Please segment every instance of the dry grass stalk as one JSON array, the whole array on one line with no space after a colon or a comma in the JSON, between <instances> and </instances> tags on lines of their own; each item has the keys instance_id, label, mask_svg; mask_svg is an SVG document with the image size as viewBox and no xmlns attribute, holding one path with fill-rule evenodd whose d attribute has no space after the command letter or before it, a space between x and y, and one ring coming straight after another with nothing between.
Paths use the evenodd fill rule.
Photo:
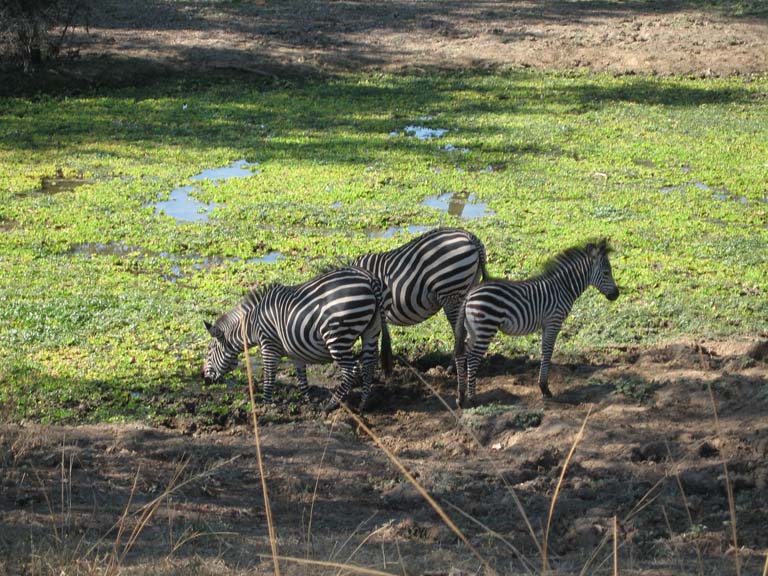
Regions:
<instances>
[{"instance_id":1,"label":"dry grass stalk","mask_svg":"<svg viewBox=\"0 0 768 576\"><path fill-rule=\"evenodd\" d=\"M404 476L430 505L440 517L447 526L453 531L485 568L488 574L494 574L496 573L486 560L475 548L442 508L426 490L413 476L399 459L383 443L378 437L362 420L358 415L353 412L345 402L341 402L340 405L352 418L357 424L373 441L385 454Z\"/></svg>"},{"instance_id":2,"label":"dry grass stalk","mask_svg":"<svg viewBox=\"0 0 768 576\"><path fill-rule=\"evenodd\" d=\"M118 528L118 532L113 545L113 550L108 567L106 571L108 575L115 569L118 556L118 551L126 523L126 519L133 501L136 491L141 466L139 463L133 482L128 501L120 518L117 524Z\"/></svg>"},{"instance_id":3,"label":"dry grass stalk","mask_svg":"<svg viewBox=\"0 0 768 576\"><path fill-rule=\"evenodd\" d=\"M461 429L472 439L487 458L491 464L496 474L500 479L512 497L518 511L523 520L534 543L540 554L542 553L542 548L524 509L514 489L509 483L495 463L495 459L483 444L473 430L472 430L461 421L461 417L456 412L435 388L426 381L404 357L398 355L397 360L411 371L422 384L438 399L454 418Z\"/></svg>"},{"instance_id":4,"label":"dry grass stalk","mask_svg":"<svg viewBox=\"0 0 768 576\"><path fill-rule=\"evenodd\" d=\"M764 567L762 576L768 576L768 553L766 553L766 559Z\"/></svg>"},{"instance_id":5,"label":"dry grass stalk","mask_svg":"<svg viewBox=\"0 0 768 576\"><path fill-rule=\"evenodd\" d=\"M370 532L358 545L347 558L344 563L348 565L359 550L374 536L378 533L390 527L391 523L387 523ZM336 576L342 576L342 569L339 569L336 574ZM385 562L385 568L386 566L386 558L384 558Z\"/></svg>"},{"instance_id":6,"label":"dry grass stalk","mask_svg":"<svg viewBox=\"0 0 768 576\"><path fill-rule=\"evenodd\" d=\"M510 542L502 535L492 529L475 517L450 502L445 501L448 505L457 512L483 529L490 535L502 542L506 546L516 555L521 562L527 573L533 576L536 569L528 559Z\"/></svg>"},{"instance_id":7,"label":"dry grass stalk","mask_svg":"<svg viewBox=\"0 0 768 576\"><path fill-rule=\"evenodd\" d=\"M731 524L731 533L734 552L734 557L736 572L737 576L741 576L741 560L739 554L739 549L737 535L737 521L735 509L735 503L732 485L730 481L726 460L723 457L722 464L725 478ZM722 447L723 442L714 393L710 382L708 382L708 387L715 423L715 428L717 436Z\"/></svg>"},{"instance_id":8,"label":"dry grass stalk","mask_svg":"<svg viewBox=\"0 0 768 576\"><path fill-rule=\"evenodd\" d=\"M618 520L618 516L614 514L613 521L613 572L614 576L619 576L618 548L618 529L619 525Z\"/></svg>"},{"instance_id":9,"label":"dry grass stalk","mask_svg":"<svg viewBox=\"0 0 768 576\"><path fill-rule=\"evenodd\" d=\"M684 508L686 512L689 524L689 528L693 529L694 525L693 518L690 511L690 507L681 479L677 470L674 474L679 491L683 500ZM700 576L703 576L704 570L703 560L700 546L698 542L694 542L697 558L697 564ZM670 532L671 530L671 524L670 526Z\"/></svg>"},{"instance_id":10,"label":"dry grass stalk","mask_svg":"<svg viewBox=\"0 0 768 576\"><path fill-rule=\"evenodd\" d=\"M213 532L200 532L195 530L189 533L183 533L178 540L173 546L171 551L171 555L177 552L182 547L188 543L199 538L204 537L217 536L215 537L224 536L237 536L240 534L236 532L219 531Z\"/></svg>"},{"instance_id":11,"label":"dry grass stalk","mask_svg":"<svg viewBox=\"0 0 768 576\"><path fill-rule=\"evenodd\" d=\"M396 540L394 541L398 555L399 564L402 571L402 576L407 576L407 573L404 564L401 552L398 541ZM766 565L768 568L768 556L766 559Z\"/></svg>"},{"instance_id":12,"label":"dry grass stalk","mask_svg":"<svg viewBox=\"0 0 768 576\"><path fill-rule=\"evenodd\" d=\"M583 436L584 431L592 409L590 405L581 427L575 438L564 464L551 501L545 532L543 543L542 558L542 576L546 576L549 567L547 556L548 539L555 506L568 466L577 447Z\"/></svg>"},{"instance_id":13,"label":"dry grass stalk","mask_svg":"<svg viewBox=\"0 0 768 576\"><path fill-rule=\"evenodd\" d=\"M275 576L280 576L281 572L279 567L277 543L266 481L260 444L260 437L258 427L258 420L255 399L255 394L251 364L250 364L245 322L246 314L242 315L241 330L249 388L250 404L259 472L262 486L264 503L271 549L273 559Z\"/></svg>"},{"instance_id":14,"label":"dry grass stalk","mask_svg":"<svg viewBox=\"0 0 768 576\"><path fill-rule=\"evenodd\" d=\"M139 515L140 517L129 541L132 546L138 536L162 503L174 493L187 485L211 474L241 457L237 455L227 460L219 463L208 469L194 475L182 482L177 483L188 463L188 460L181 463L165 490L153 500L138 508L132 515ZM116 554L129 514L130 506L134 496L139 475L138 468L127 505L119 520L97 540L85 554L83 558L87 558L93 553L109 534L118 528L118 535L115 542L110 562L113 567L106 570L105 574L110 574L119 567L119 562L128 552L130 548L125 548L121 557Z\"/></svg>"},{"instance_id":15,"label":"dry grass stalk","mask_svg":"<svg viewBox=\"0 0 768 576\"><path fill-rule=\"evenodd\" d=\"M326 441L324 445L316 477L311 501L308 524L307 527L307 536L306 557L309 558L312 547L312 525L314 508L316 500L320 477L331 436L338 418L338 412L336 412L333 417Z\"/></svg>"},{"instance_id":16,"label":"dry grass stalk","mask_svg":"<svg viewBox=\"0 0 768 576\"><path fill-rule=\"evenodd\" d=\"M338 549L334 548L329 558L329 561L334 561L337 555L341 553L346 547L355 535L378 514L378 511L374 511L369 517L359 523L355 529L347 538Z\"/></svg>"},{"instance_id":17,"label":"dry grass stalk","mask_svg":"<svg viewBox=\"0 0 768 576\"><path fill-rule=\"evenodd\" d=\"M308 566L313 566L331 568L345 570L354 574L359 574L373 576L397 576L392 573L364 567L360 566L344 564L330 561L313 560L304 558L287 556L277 556L276 560ZM275 558L271 556L260 554L259 557L264 558Z\"/></svg>"},{"instance_id":18,"label":"dry grass stalk","mask_svg":"<svg viewBox=\"0 0 768 576\"><path fill-rule=\"evenodd\" d=\"M177 468L167 487L161 496L155 499L143 508L138 521L134 527L128 540L125 545L121 554L114 565L116 571L122 563L143 530L160 507L163 501L174 491L175 487L189 463L189 457L186 460L181 462Z\"/></svg>"}]
</instances>

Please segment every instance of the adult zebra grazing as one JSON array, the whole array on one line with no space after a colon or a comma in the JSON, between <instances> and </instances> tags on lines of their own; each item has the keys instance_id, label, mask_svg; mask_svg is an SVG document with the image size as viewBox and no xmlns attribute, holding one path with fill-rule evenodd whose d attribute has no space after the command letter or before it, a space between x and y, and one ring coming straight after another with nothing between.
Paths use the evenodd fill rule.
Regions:
<instances>
[{"instance_id":1,"label":"adult zebra grazing","mask_svg":"<svg viewBox=\"0 0 768 576\"><path fill-rule=\"evenodd\" d=\"M392 366L391 348L385 318L386 291L381 282L367 271L353 267L344 267L324 273L302 284L291 286L274 284L260 290L252 290L237 307L218 318L213 325L204 323L211 336L203 372L207 382L216 381L234 368L243 349L242 322L244 317L247 345L260 345L263 364L263 403L271 404L276 371L281 357L288 356L294 362L299 388L306 399L310 398L305 365L335 361L342 371L342 382L324 409L331 410L347 397L353 383L356 358L353 347L358 338L362 339L361 359L363 376L363 391L360 408L364 409L368 401L376 361L379 333L382 337L381 359L385 372L390 375Z\"/></svg>"},{"instance_id":2,"label":"adult zebra grazing","mask_svg":"<svg viewBox=\"0 0 768 576\"><path fill-rule=\"evenodd\" d=\"M353 260L353 265L361 267L371 272L387 286L391 300L387 314L387 323L400 326L410 326L427 320L442 308L454 332L461 305L467 292L482 279L487 279L486 262L486 253L483 243L473 234L463 229L451 228L441 228L424 233L398 248L388 251L363 255Z\"/></svg>"},{"instance_id":3,"label":"adult zebra grazing","mask_svg":"<svg viewBox=\"0 0 768 576\"><path fill-rule=\"evenodd\" d=\"M598 289L608 300L615 301L620 294L613 277L608 255L610 251L606 239L599 242L571 248L554 257L545 267L541 275L523 281L491 280L476 287L469 292L461 309L456 332L456 346L454 352L456 360L458 384L457 404L461 407L465 402L465 384L468 402L472 402L475 392L477 367L498 330L510 335L524 335L542 329L542 355L539 379L539 385L544 397L552 397L548 385L548 375L552 353L557 336L576 299L591 285Z\"/></svg>"}]
</instances>

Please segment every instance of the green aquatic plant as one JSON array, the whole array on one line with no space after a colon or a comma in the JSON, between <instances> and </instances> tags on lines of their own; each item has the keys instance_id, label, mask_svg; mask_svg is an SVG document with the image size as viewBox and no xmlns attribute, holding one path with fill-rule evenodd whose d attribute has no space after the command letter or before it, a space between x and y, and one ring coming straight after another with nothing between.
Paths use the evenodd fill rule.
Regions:
<instances>
[{"instance_id":1,"label":"green aquatic plant","mask_svg":"<svg viewBox=\"0 0 768 576\"><path fill-rule=\"evenodd\" d=\"M231 307L252 283L300 282L324 268L364 252L391 249L411 237L408 227L465 226L485 241L490 274L518 278L533 274L551 255L591 237L609 237L616 249L611 261L623 296L609 308L588 292L572 311L559 340L557 354L585 354L613 346L645 346L685 335L719 339L760 332L768 315L768 205L765 201L764 159L768 151L768 80L648 78L510 71L501 73L446 73L434 75L345 75L303 82L209 78L168 79L150 86L95 90L72 96L9 97L0 102L0 342L0 405L9 406L11 417L73 422L168 417L183 397L200 395L200 370L207 338L201 322ZM451 334L444 318L436 317L419 326L392 330L395 351L410 357L450 350ZM155 208L175 189L188 186L193 200L211 206L207 221L180 222ZM455 194L488 204L485 217L469 219L421 204L426 198ZM253 175L216 181L193 179L205 170L227 166L240 159L254 164ZM500 339L493 350L502 354L537 353L536 339ZM44 178L73 180L80 185L52 191L41 186ZM436 137L421 139L408 126L428 127ZM83 248L100 244L116 247L109 254ZM205 418L222 419L219 410L208 405ZM231 400L223 393L214 400L224 406Z\"/></svg>"}]
</instances>

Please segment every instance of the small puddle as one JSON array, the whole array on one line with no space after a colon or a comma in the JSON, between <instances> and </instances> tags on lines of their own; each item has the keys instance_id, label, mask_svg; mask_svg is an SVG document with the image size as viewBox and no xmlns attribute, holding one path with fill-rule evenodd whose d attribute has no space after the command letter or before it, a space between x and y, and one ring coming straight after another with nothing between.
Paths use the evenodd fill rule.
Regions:
<instances>
[{"instance_id":1,"label":"small puddle","mask_svg":"<svg viewBox=\"0 0 768 576\"><path fill-rule=\"evenodd\" d=\"M502 172L507 169L507 163L500 163L498 164L490 164L485 167L478 170L478 172L483 173L491 173Z\"/></svg>"},{"instance_id":2,"label":"small puddle","mask_svg":"<svg viewBox=\"0 0 768 576\"><path fill-rule=\"evenodd\" d=\"M487 203L478 201L475 194L469 194L465 191L459 192L448 192L440 195L427 197L420 205L439 210L453 216L465 219L477 219L492 215L495 213L488 209Z\"/></svg>"},{"instance_id":3,"label":"small puddle","mask_svg":"<svg viewBox=\"0 0 768 576\"><path fill-rule=\"evenodd\" d=\"M706 184L700 181L694 181L692 185L701 190L713 192L712 197L717 200L724 201L733 201L745 205L749 204L748 203L747 197L735 195L725 187L719 188L713 188Z\"/></svg>"},{"instance_id":4,"label":"small puddle","mask_svg":"<svg viewBox=\"0 0 768 576\"><path fill-rule=\"evenodd\" d=\"M366 231L369 238L388 239L405 232L409 234L419 234L432 229L432 226L418 225L409 225L411 226L395 227L390 227L384 230L378 229Z\"/></svg>"},{"instance_id":5,"label":"small puddle","mask_svg":"<svg viewBox=\"0 0 768 576\"><path fill-rule=\"evenodd\" d=\"M651 160L643 158L632 158L632 163L637 166L648 168L654 168L656 167L655 163Z\"/></svg>"},{"instance_id":6,"label":"small puddle","mask_svg":"<svg viewBox=\"0 0 768 576\"><path fill-rule=\"evenodd\" d=\"M707 184L697 180L687 185L670 186L660 187L659 192L666 194L684 191L687 186L692 186L703 191L712 193L712 198L721 201L731 201L746 205L748 204L748 199L744 196L735 195L726 188L713 188Z\"/></svg>"},{"instance_id":7,"label":"small puddle","mask_svg":"<svg viewBox=\"0 0 768 576\"><path fill-rule=\"evenodd\" d=\"M126 245L122 243L113 242L107 243L96 243L86 243L78 244L72 247L69 252L71 254L77 254L91 256L98 255L121 256L126 256L130 254L137 254L143 256L148 256L153 254L141 248Z\"/></svg>"},{"instance_id":8,"label":"small puddle","mask_svg":"<svg viewBox=\"0 0 768 576\"><path fill-rule=\"evenodd\" d=\"M440 138L449 132L447 129L437 128L431 128L415 125L409 125L404 128L404 132L406 136L414 137L420 140L428 140ZM390 136L398 136L401 134L397 131L390 132Z\"/></svg>"},{"instance_id":9,"label":"small puddle","mask_svg":"<svg viewBox=\"0 0 768 576\"><path fill-rule=\"evenodd\" d=\"M206 180L219 181L227 180L233 178L240 178L252 176L261 172L255 167L259 166L259 162L253 163L249 163L244 159L236 161L229 165L224 167L206 170L197 175L190 177L194 181L202 181Z\"/></svg>"},{"instance_id":10,"label":"small puddle","mask_svg":"<svg viewBox=\"0 0 768 576\"><path fill-rule=\"evenodd\" d=\"M278 261L283 260L286 258L280 251L272 251L264 256L256 258L250 258L246 260L246 263L274 263ZM235 261L238 259L234 259Z\"/></svg>"},{"instance_id":11,"label":"small puddle","mask_svg":"<svg viewBox=\"0 0 768 576\"><path fill-rule=\"evenodd\" d=\"M469 149L464 147L460 148L458 148L452 144L448 143L449 144L445 144L445 146L441 149L447 152L460 152L463 154L469 154L470 150Z\"/></svg>"},{"instance_id":12,"label":"small puddle","mask_svg":"<svg viewBox=\"0 0 768 576\"><path fill-rule=\"evenodd\" d=\"M69 253L88 256L111 256L124 257L135 255L140 259L151 257L156 257L174 262L183 260L192 261L191 268L196 271L206 271L226 263L235 262L244 262L248 264L270 264L286 259L280 251L273 251L263 256L244 259L237 257L227 257L215 256L205 257L197 255L181 256L165 252L155 253L136 246L131 246L117 242L103 243L94 242L78 244L70 249ZM175 264L171 266L168 274L163 274L164 280L176 281L186 276L181 265Z\"/></svg>"},{"instance_id":13,"label":"small puddle","mask_svg":"<svg viewBox=\"0 0 768 576\"><path fill-rule=\"evenodd\" d=\"M40 187L38 188L18 193L17 196L22 197L41 195L50 195L72 191L81 186L93 182L93 180L88 180L81 178L45 177L41 179Z\"/></svg>"},{"instance_id":14,"label":"small puddle","mask_svg":"<svg viewBox=\"0 0 768 576\"><path fill-rule=\"evenodd\" d=\"M207 222L209 218L209 213L215 206L215 204L207 204L194 198L189 194L197 189L193 186L188 185L172 190L168 200L160 201L153 204L156 214L165 214L174 218L179 222Z\"/></svg>"},{"instance_id":15,"label":"small puddle","mask_svg":"<svg viewBox=\"0 0 768 576\"><path fill-rule=\"evenodd\" d=\"M199 188L193 185L186 185L172 190L168 200L158 201L152 204L156 214L163 213L174 218L179 222L208 222L210 211L216 207L216 203L203 203L190 195ZM213 181L215 186L219 182L235 178L243 178L252 176L260 172L256 168L259 163L250 163L242 159L223 167L205 170L198 174L191 177L191 181Z\"/></svg>"}]
</instances>

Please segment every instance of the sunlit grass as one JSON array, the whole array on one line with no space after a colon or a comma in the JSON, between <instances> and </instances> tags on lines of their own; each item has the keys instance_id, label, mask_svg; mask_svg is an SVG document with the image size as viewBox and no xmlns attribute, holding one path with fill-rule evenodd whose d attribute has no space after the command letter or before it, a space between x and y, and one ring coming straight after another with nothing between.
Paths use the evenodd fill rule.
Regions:
<instances>
[{"instance_id":1,"label":"sunlit grass","mask_svg":"<svg viewBox=\"0 0 768 576\"><path fill-rule=\"evenodd\" d=\"M768 146L768 79L688 80L510 72L498 75L448 74L431 77L375 75L342 76L324 82L262 83L240 79L170 80L153 86L65 97L11 98L0 102L0 317L0 402L12 404L14 416L70 421L174 416L180 394L200 394L199 373L206 337L202 324L233 304L251 282L302 281L323 267L366 251L392 248L408 237L369 238L369 231L411 225L464 225L486 242L491 274L516 278L531 274L551 255L588 237L609 236L616 249L612 260L623 297L611 305L592 291L576 304L558 343L557 354L584 353L611 346L646 345L685 335L720 338L759 333L768 314L768 208L765 175ZM258 175L219 183L204 182L193 195L201 201L218 203L209 222L180 224L155 212L151 204L205 169L223 166L241 158L258 163ZM408 356L451 349L447 322L440 316L417 328L393 330L395 350ZM494 215L478 220L459 220L420 205L428 195L467 190L488 204ZM128 254L88 256L70 253L77 244L110 242L137 248ZM85 180L81 187L54 194L37 193L41 179L57 175ZM530 339L500 339L493 350L537 352L538 342ZM404 133L408 124L448 130L440 139L419 140ZM263 265L246 260L279 251L286 259ZM200 265L205 257L227 258L212 265Z\"/></svg>"}]
</instances>

